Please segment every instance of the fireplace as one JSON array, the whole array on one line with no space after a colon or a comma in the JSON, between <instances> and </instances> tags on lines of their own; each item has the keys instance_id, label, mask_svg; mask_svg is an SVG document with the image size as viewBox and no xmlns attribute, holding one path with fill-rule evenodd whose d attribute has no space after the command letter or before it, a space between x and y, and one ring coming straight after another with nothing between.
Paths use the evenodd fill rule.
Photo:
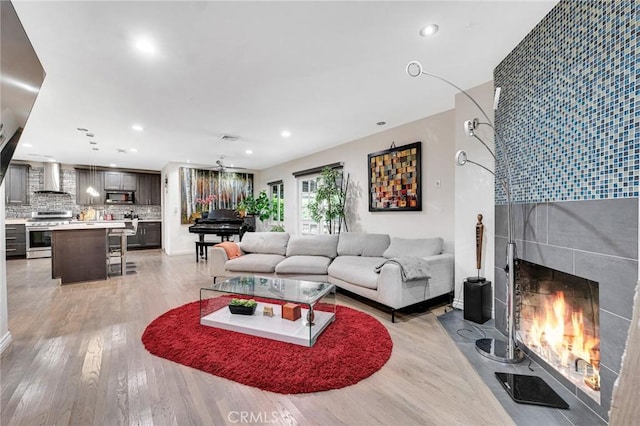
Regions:
<instances>
[{"instance_id":1,"label":"fireplace","mask_svg":"<svg viewBox=\"0 0 640 426\"><path fill-rule=\"evenodd\" d=\"M522 260L517 260L516 275L518 291L517 317L516 327L519 339L527 349L547 364L545 367L556 371L600 404L600 363L599 286L597 282L582 278Z\"/></svg>"}]
</instances>

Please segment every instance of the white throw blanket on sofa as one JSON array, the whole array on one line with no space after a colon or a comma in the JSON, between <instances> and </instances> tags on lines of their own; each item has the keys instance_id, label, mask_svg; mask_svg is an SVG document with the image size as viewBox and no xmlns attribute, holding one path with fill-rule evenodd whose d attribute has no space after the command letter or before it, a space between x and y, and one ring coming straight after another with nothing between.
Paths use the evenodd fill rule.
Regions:
<instances>
[{"instance_id":1,"label":"white throw blanket on sofa","mask_svg":"<svg viewBox=\"0 0 640 426\"><path fill-rule=\"evenodd\" d=\"M430 278L431 276L431 272L428 263L425 259L417 257L395 257L386 260L381 264L374 268L375 272L379 273L384 265L390 263L397 264L400 269L402 281L407 281Z\"/></svg>"}]
</instances>

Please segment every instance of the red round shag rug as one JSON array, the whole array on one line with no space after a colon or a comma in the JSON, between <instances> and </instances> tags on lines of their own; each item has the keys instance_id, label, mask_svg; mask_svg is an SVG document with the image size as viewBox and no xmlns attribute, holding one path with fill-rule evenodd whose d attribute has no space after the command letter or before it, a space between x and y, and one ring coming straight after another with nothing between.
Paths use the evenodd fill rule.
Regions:
<instances>
[{"instance_id":1,"label":"red round shag rug","mask_svg":"<svg viewBox=\"0 0 640 426\"><path fill-rule=\"evenodd\" d=\"M142 336L142 341L147 350L153 354L215 375L264 390L285 394L309 393L341 388L352 385L368 377L380 369L390 357L393 345L387 329L377 320L369 315L344 306L336 306L336 319L318 338L313 347L306 347L206 326L200 324L199 305L196 301L171 310L157 318L147 327ZM220 299L221 304L229 303L227 298L220 297L212 300Z\"/></svg>"}]
</instances>

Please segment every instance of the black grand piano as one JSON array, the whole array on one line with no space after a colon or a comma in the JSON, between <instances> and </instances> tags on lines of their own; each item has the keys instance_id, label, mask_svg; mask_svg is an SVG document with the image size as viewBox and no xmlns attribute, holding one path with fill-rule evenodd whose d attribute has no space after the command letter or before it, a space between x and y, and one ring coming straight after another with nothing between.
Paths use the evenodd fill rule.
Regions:
<instances>
[{"instance_id":1,"label":"black grand piano","mask_svg":"<svg viewBox=\"0 0 640 426\"><path fill-rule=\"evenodd\" d=\"M218 242L205 241L205 235L215 235L220 237L220 241L228 241L231 236L236 235L241 239L245 232L255 230L255 225L245 219L239 217L235 211L230 209L217 209L209 212L207 217L196 219L195 224L189 227L189 232L199 234L199 239L196 243L196 262L201 257L207 258L207 247L217 244Z\"/></svg>"}]
</instances>

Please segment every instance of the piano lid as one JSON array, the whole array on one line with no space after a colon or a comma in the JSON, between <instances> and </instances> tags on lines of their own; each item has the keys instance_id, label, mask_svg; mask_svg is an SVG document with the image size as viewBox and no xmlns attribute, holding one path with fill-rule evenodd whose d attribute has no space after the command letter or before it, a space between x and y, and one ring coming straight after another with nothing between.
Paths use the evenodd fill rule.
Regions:
<instances>
[{"instance_id":1,"label":"piano lid","mask_svg":"<svg viewBox=\"0 0 640 426\"><path fill-rule=\"evenodd\" d=\"M242 222L244 219L240 218L235 210L227 209L217 209L209 211L209 212L206 218L200 218L197 222L225 222L229 221L234 222Z\"/></svg>"}]
</instances>

